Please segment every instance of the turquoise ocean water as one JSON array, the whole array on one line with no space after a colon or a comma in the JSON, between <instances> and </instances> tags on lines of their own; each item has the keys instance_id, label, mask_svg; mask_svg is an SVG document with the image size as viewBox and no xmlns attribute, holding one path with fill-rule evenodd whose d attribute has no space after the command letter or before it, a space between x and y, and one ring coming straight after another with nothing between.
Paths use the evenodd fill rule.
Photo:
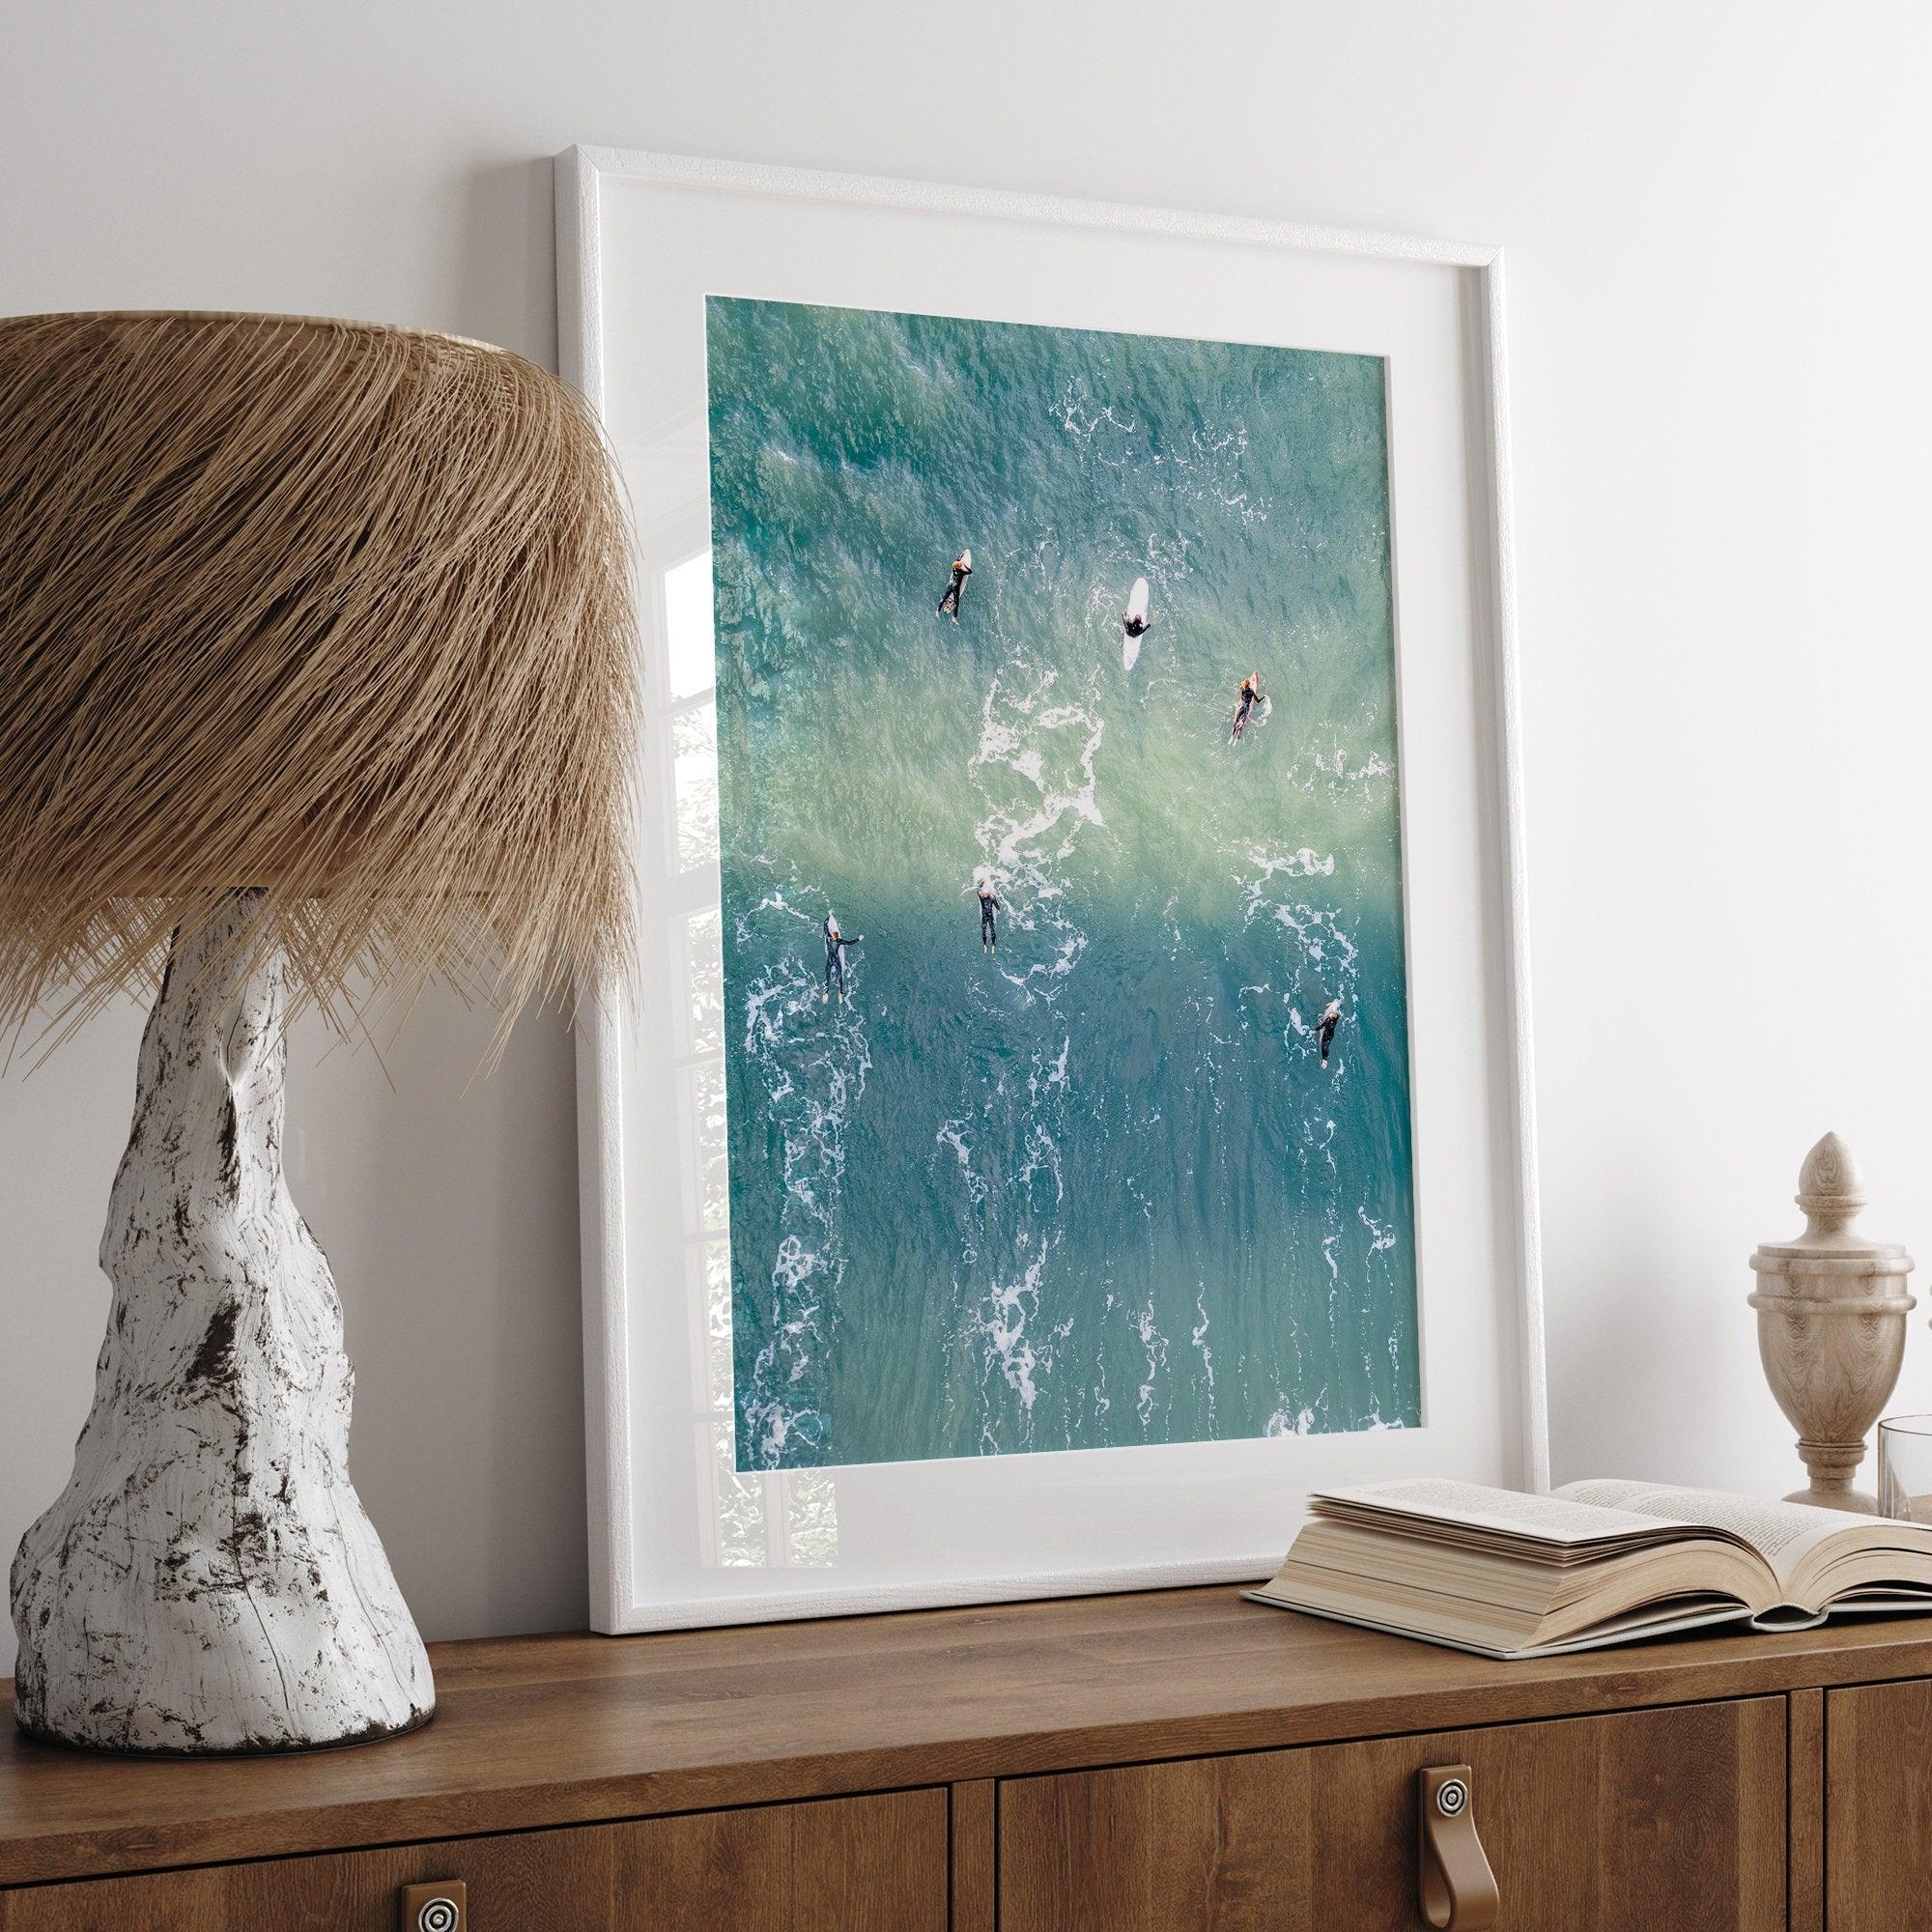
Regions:
<instances>
[{"instance_id":1,"label":"turquoise ocean water","mask_svg":"<svg viewBox=\"0 0 1932 1932\"><path fill-rule=\"evenodd\" d=\"M739 1466L784 1467L1412 1426L1420 1413L1395 724L1383 368L1378 358L712 298L708 325L735 1397ZM832 908L848 937L847 999L825 1000L821 922ZM1257 668L1271 708L1237 746L1228 742L1239 679ZM972 880L990 869L1004 906L998 953L982 953ZM1126 669L1121 611L1145 575L1155 624ZM975 565L956 624L934 613L952 556L970 546ZM1332 997L1346 1012L1324 1073L1314 1027Z\"/></svg>"}]
</instances>

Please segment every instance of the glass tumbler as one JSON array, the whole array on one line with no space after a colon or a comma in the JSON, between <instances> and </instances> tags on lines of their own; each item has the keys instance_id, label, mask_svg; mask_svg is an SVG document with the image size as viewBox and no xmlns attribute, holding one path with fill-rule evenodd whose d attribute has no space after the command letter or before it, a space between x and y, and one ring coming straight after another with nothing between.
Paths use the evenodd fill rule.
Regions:
<instances>
[{"instance_id":1,"label":"glass tumbler","mask_svg":"<svg viewBox=\"0 0 1932 1932\"><path fill-rule=\"evenodd\" d=\"M1878 1504L1880 1515L1932 1524L1932 1415L1889 1416L1878 1423Z\"/></svg>"}]
</instances>

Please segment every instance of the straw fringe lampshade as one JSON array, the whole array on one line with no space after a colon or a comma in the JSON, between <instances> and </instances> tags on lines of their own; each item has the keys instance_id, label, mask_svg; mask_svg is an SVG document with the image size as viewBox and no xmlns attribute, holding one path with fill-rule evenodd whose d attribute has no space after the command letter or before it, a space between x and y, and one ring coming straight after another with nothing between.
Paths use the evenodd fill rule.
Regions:
<instances>
[{"instance_id":1,"label":"straw fringe lampshade","mask_svg":"<svg viewBox=\"0 0 1932 1932\"><path fill-rule=\"evenodd\" d=\"M135 1116L99 1252L114 1293L92 1406L65 1493L25 1534L12 1571L19 1722L52 1739L118 1750L202 1752L319 1747L411 1729L434 1708L427 1657L346 1470L351 1379L330 1271L285 1188L280 1154L287 1014L312 1001L344 1032L438 976L497 1000L507 1022L530 994L615 984L632 948L627 836L638 686L625 525L604 442L580 399L526 360L475 344L399 328L291 318L132 313L0 320L0 1025L30 1043L55 1044L120 990L158 988L140 1052Z\"/></svg>"}]
</instances>

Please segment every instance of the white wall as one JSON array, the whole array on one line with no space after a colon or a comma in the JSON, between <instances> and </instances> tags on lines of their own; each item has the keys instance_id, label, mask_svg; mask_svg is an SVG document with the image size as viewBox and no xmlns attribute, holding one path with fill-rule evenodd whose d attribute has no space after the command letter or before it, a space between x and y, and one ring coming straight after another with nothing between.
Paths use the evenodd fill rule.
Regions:
<instances>
[{"instance_id":1,"label":"white wall","mask_svg":"<svg viewBox=\"0 0 1932 1932\"><path fill-rule=\"evenodd\" d=\"M182 305L343 313L447 328L554 355L549 154L576 139L1506 242L1508 245L1553 1438L1557 1475L1625 1470L1782 1489L1794 1466L1756 1366L1745 1262L1755 1240L1791 1232L1797 1161L1827 1124L1845 1132L1876 1188L1875 1230L1932 1250L1932 1117L1926 1112L1924 754L1928 741L1928 185L1932 15L1908 0L1697 0L1586 6L1538 0L993 1L949 13L894 0L668 6L663 0L61 1L0 17L0 309ZM498 1073L468 1086L488 1024L432 1002L381 1065L298 1034L292 1107L293 1182L341 1276L359 1378L355 1473L431 1635L571 1624L585 1614L571 1060L560 1025L531 1016ZM128 1109L137 1018L115 1015L0 1101L0 1546L59 1488L85 1402L106 1294L91 1259ZM1895 1406L1932 1407L1932 1343L1919 1321Z\"/></svg>"}]
</instances>

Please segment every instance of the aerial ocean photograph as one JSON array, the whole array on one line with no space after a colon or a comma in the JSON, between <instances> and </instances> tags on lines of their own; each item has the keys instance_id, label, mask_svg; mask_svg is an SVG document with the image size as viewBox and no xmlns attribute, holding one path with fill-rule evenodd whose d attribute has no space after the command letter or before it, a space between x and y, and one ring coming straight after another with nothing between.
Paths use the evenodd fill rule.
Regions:
<instances>
[{"instance_id":1,"label":"aerial ocean photograph","mask_svg":"<svg viewBox=\"0 0 1932 1932\"><path fill-rule=\"evenodd\" d=\"M1416 1427L1421 1420L1385 367L1378 356L716 297L706 302L736 1465L774 1470Z\"/></svg>"}]
</instances>

